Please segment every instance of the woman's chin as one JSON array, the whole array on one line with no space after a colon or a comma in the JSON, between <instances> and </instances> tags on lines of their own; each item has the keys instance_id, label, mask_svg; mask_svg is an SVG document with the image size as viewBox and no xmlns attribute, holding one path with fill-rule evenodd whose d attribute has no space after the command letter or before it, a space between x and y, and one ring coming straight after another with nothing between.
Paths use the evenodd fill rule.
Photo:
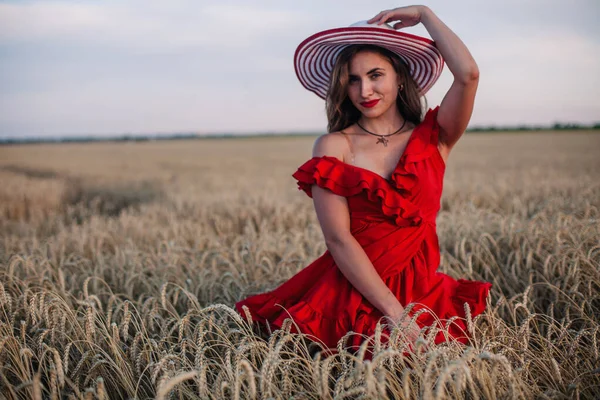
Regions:
<instances>
[{"instance_id":1,"label":"woman's chin","mask_svg":"<svg viewBox=\"0 0 600 400\"><path fill-rule=\"evenodd\" d=\"M365 118L376 118L382 115L383 113L381 109L377 106L376 107L370 108L362 107L361 112Z\"/></svg>"}]
</instances>

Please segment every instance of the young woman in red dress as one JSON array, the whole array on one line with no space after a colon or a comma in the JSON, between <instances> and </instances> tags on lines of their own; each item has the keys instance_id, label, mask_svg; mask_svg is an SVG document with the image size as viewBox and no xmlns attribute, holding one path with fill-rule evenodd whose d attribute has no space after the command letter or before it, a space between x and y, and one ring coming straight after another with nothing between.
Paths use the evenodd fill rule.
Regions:
<instances>
[{"instance_id":1,"label":"young woman in red dress","mask_svg":"<svg viewBox=\"0 0 600 400\"><path fill-rule=\"evenodd\" d=\"M344 28L331 29L314 34L299 44L295 54L296 72L303 86L326 100L329 133L316 138L310 159L300 166L293 175L299 188L312 198L327 247L324 254L274 290L246 298L236 303L236 310L243 316L245 305L254 320L278 329L286 318L292 318L299 330L333 349L344 335L353 330L347 346L357 348L365 338L374 334L378 321L399 323L406 306L414 302L410 315L419 315L412 324L409 318L401 319L410 342L431 327L455 317L446 334L442 331L435 332L435 344L451 339L468 343L468 332L465 321L465 302L473 317L484 311L492 283L454 278L439 272L440 252L436 228L446 162L453 147L464 132L471 117L479 76L477 64L462 41L426 6L408 6L383 11L372 18ZM445 62L455 78L439 106L422 113L422 97L439 77ZM397 29L423 23L433 40L397 31ZM415 314L421 308L429 311Z\"/></svg>"}]
</instances>

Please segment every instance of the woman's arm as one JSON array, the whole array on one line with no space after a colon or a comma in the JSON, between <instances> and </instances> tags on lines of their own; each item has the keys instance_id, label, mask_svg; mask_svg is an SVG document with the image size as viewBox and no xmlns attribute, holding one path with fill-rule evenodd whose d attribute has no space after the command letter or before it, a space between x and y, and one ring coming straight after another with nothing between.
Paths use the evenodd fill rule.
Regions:
<instances>
[{"instance_id":1,"label":"woman's arm","mask_svg":"<svg viewBox=\"0 0 600 400\"><path fill-rule=\"evenodd\" d=\"M361 246L350 232L349 212L347 202L344 197L337 195L326 189L313 185L313 199L318 219L322 229L327 247L341 272L348 280L370 303L384 314L393 318L401 315L403 308L399 301L383 281L376 271L372 263Z\"/></svg>"},{"instance_id":2,"label":"woman's arm","mask_svg":"<svg viewBox=\"0 0 600 400\"><path fill-rule=\"evenodd\" d=\"M440 150L445 160L450 150L463 134L471 117L479 78L479 70L475 61L467 48L454 32L447 27L427 6L418 6L400 7L395 9L382 11L367 22L380 24L390 21L401 20L392 26L397 29L422 23L436 44L454 78L452 85L441 102L438 112L437 120L440 127Z\"/></svg>"},{"instance_id":3,"label":"woman's arm","mask_svg":"<svg viewBox=\"0 0 600 400\"><path fill-rule=\"evenodd\" d=\"M346 198L314 184L311 189L315 208L320 225L323 232L326 244L336 264L342 273L348 280L370 303L385 315L391 317L393 321L397 322L404 309L393 293L385 284L379 275L362 247L350 232L350 223L349 210ZM313 157L327 155L343 160L343 155L340 150L346 145L344 138L330 134L318 137L313 148Z\"/></svg>"}]
</instances>

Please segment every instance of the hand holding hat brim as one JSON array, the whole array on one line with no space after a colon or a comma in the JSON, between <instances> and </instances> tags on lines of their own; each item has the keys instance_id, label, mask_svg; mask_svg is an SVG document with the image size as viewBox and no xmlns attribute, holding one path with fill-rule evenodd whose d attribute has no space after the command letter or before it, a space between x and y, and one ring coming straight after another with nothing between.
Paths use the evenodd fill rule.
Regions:
<instances>
[{"instance_id":1,"label":"hand holding hat brim","mask_svg":"<svg viewBox=\"0 0 600 400\"><path fill-rule=\"evenodd\" d=\"M417 25L421 20L421 14L422 6L407 6L405 7L399 7L394 9L382 11L367 21L369 23L379 24L388 23L392 21L400 21L393 25L393 29L398 29Z\"/></svg>"}]
</instances>

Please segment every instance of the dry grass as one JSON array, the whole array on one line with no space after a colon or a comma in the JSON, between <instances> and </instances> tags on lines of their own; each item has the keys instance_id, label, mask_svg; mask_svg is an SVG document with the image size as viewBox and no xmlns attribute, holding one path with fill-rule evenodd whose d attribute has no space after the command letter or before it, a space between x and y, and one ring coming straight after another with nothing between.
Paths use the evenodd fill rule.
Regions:
<instances>
[{"instance_id":1,"label":"dry grass","mask_svg":"<svg viewBox=\"0 0 600 400\"><path fill-rule=\"evenodd\" d=\"M428 399L597 398L600 386L600 135L581 133L466 135L450 157L438 225L442 257L440 270L453 276L494 282L489 310L469 323L474 337L470 346L429 344L428 352L403 358L404 342L400 331L389 344L381 345L376 335L372 363L344 350L344 340L339 343L339 354L329 355L299 335L289 334L290 325L264 338L231 308L234 302L250 294L276 287L326 250L310 199L297 190L290 173L309 157L313 138L273 138L124 144L42 145L0 148L0 370L0 392L3 398L336 398L423 398Z\"/></svg>"}]
</instances>

